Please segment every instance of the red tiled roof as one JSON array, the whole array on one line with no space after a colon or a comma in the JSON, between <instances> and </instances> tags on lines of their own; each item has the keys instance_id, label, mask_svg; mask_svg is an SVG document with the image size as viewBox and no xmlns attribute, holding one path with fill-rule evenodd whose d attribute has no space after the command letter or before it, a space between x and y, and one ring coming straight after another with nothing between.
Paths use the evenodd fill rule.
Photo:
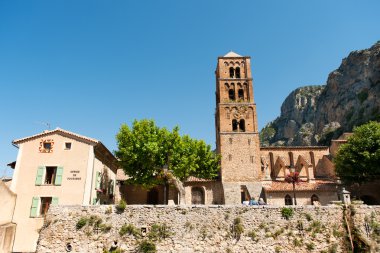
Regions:
<instances>
[{"instance_id":1,"label":"red tiled roof","mask_svg":"<svg viewBox=\"0 0 380 253\"><path fill-rule=\"evenodd\" d=\"M337 184L335 182L324 180L314 180L316 181L312 182L303 181L297 184L296 183L295 190L298 191L336 191ZM291 183L288 183L284 181L272 181L274 182L270 183L266 186L264 186L264 190L268 192L276 192L293 191L293 187Z\"/></svg>"}]
</instances>

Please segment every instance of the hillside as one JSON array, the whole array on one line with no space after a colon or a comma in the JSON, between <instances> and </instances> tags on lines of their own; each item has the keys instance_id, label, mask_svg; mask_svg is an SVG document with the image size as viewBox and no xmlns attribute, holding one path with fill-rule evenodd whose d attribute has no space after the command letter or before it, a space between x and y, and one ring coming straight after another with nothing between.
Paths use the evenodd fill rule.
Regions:
<instances>
[{"instance_id":1,"label":"hillside","mask_svg":"<svg viewBox=\"0 0 380 253\"><path fill-rule=\"evenodd\" d=\"M328 145L332 138L336 138L344 132L352 131L353 127L362 124L371 120L380 120L380 41L367 50L354 51L342 60L340 67L329 74L326 85L320 86L307 86L298 88L290 93L281 106L281 115L263 128L260 134L261 146L267 146L272 145L279 146L283 145L290 146L321 145Z\"/></svg>"}]
</instances>

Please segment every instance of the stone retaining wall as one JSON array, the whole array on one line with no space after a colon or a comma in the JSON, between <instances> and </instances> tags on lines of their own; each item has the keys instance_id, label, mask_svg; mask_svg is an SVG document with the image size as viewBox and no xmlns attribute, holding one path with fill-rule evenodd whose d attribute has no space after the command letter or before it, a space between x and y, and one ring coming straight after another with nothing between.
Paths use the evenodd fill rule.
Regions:
<instances>
[{"instance_id":1,"label":"stone retaining wall","mask_svg":"<svg viewBox=\"0 0 380 253\"><path fill-rule=\"evenodd\" d=\"M115 244L126 252L136 252L142 241L148 240L149 234L158 252L211 252L236 252L347 252L348 245L343 219L343 208L339 206L316 207L312 206L296 207L293 216L286 220L281 213L282 207L264 206L244 207L240 206L128 206L122 214L115 213L115 206L61 206L51 207L40 235L37 252L66 252L66 246L71 247L71 252L102 252ZM356 224L361 224L362 210L364 218L367 212L375 211L374 219L379 222L380 206L372 209L357 207L358 219ZM75 227L81 217L90 218L90 216L102 218L97 226L88 224L79 229ZM120 236L119 231L124 224L133 225L135 235L129 234ZM150 231L155 224L166 228L161 238L156 233L155 237Z\"/></svg>"}]
</instances>

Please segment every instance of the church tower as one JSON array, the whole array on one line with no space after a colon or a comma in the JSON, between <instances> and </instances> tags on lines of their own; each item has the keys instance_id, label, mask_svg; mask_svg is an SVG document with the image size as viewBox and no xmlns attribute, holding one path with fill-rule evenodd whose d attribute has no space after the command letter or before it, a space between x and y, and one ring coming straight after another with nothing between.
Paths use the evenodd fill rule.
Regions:
<instances>
[{"instance_id":1,"label":"church tower","mask_svg":"<svg viewBox=\"0 0 380 253\"><path fill-rule=\"evenodd\" d=\"M217 68L215 72L216 76L216 112L215 116L216 130L216 144L218 153L221 154L221 179L223 187L225 204L237 204L250 197L259 197L262 188L260 183L262 175L260 163L260 158L259 137L255 103L253 93L253 82L250 63L250 57L246 56L241 56L233 52L230 52L222 57L218 57Z\"/></svg>"}]
</instances>

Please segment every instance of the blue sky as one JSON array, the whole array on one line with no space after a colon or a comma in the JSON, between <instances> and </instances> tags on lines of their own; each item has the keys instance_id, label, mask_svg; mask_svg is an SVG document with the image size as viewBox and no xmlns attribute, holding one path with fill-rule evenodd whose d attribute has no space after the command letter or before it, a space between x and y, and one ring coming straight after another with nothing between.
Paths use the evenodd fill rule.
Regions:
<instances>
[{"instance_id":1,"label":"blue sky","mask_svg":"<svg viewBox=\"0 0 380 253\"><path fill-rule=\"evenodd\" d=\"M216 59L231 50L243 55L251 56L254 81L254 90L260 128L279 115L281 103L292 90L300 86L325 83L330 72L337 68L350 51L367 48L380 39L380 0L323 0L255 1L251 0L167 1L76 1L64 0L50 1L5 1L0 1L0 89L1 93L0 156L0 176L11 173L10 169L5 170L6 164L16 159L17 149L11 145L11 140L35 134L47 129L45 123L49 123L52 129L58 127L101 140L111 151L116 149L115 136L122 122L129 124L135 119L154 118L158 125L170 128L179 124L182 134L187 134L203 140L215 147L214 113L215 107L215 75Z\"/></svg>"}]
</instances>

